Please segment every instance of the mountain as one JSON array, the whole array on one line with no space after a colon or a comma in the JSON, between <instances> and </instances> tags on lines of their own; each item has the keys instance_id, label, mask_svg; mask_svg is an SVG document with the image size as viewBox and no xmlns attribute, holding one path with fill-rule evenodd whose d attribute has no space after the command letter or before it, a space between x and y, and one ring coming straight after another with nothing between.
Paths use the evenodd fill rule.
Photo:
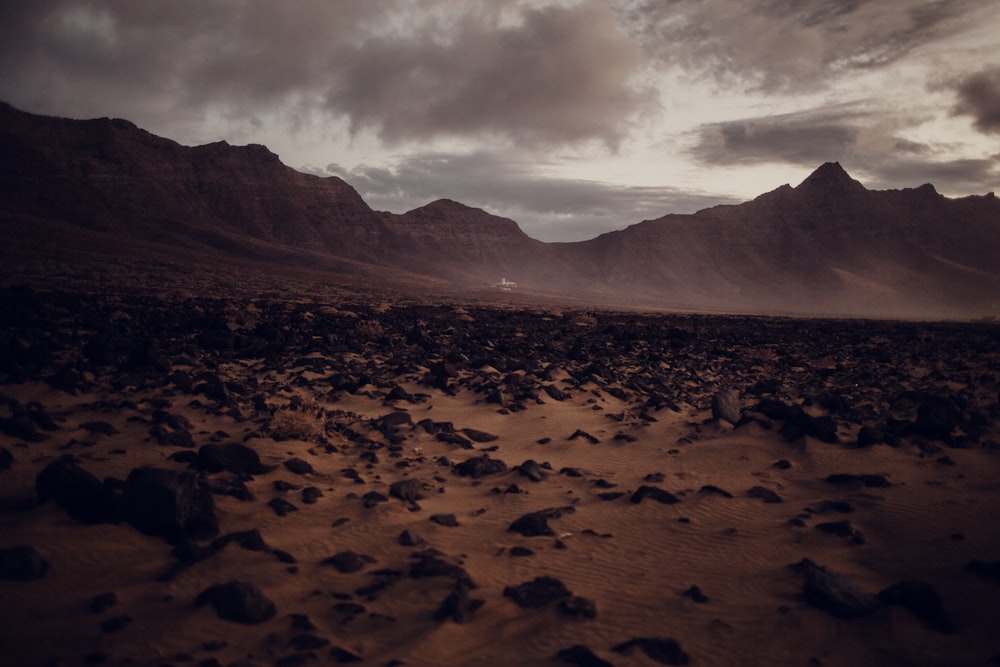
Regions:
<instances>
[{"instance_id":1,"label":"mountain","mask_svg":"<svg viewBox=\"0 0 1000 667\"><path fill-rule=\"evenodd\" d=\"M72 120L32 115L0 103L0 229L11 257L57 246L118 255L157 251L179 259L196 256L252 262L258 272L305 266L339 275L341 279L461 290L480 289L504 276L517 282L521 291L584 302L677 309L905 317L969 317L1000 311L1000 201L992 195L947 199L929 185L903 190L869 191L837 163L825 163L795 188L787 184L743 204L712 207L690 215L667 215L577 243L544 243L528 237L514 222L450 200L440 200L400 215L372 210L350 185L337 177L322 178L292 170L262 145L232 146L222 142L188 148L117 119Z\"/></svg>"}]
</instances>

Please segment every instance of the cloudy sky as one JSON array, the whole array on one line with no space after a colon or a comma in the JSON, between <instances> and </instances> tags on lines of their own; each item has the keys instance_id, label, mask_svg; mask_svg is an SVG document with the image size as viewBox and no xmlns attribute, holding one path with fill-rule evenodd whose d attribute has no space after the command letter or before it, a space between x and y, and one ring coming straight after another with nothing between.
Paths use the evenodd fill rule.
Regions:
<instances>
[{"instance_id":1,"label":"cloudy sky","mask_svg":"<svg viewBox=\"0 0 1000 667\"><path fill-rule=\"evenodd\" d=\"M836 160L870 188L913 187L929 181L950 197L1000 190L1000 17L996 0L393 0L90 0L5 0L0 6L0 98L26 111L70 117L123 117L154 133L191 145L224 139L234 144L263 143L296 170L345 178L377 209L403 212L444 196L514 219L532 236L545 240L577 240L665 214L742 201L786 183L797 184L822 162Z\"/></svg>"}]
</instances>

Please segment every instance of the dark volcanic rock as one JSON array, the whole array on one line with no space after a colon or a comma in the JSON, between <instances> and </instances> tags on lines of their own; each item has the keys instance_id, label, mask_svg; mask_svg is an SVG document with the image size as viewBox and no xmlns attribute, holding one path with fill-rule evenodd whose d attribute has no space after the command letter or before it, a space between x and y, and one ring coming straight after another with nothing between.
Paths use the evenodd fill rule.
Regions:
<instances>
[{"instance_id":1,"label":"dark volcanic rock","mask_svg":"<svg viewBox=\"0 0 1000 667\"><path fill-rule=\"evenodd\" d=\"M635 504L642 502L645 498L649 498L658 502L666 504L672 504L680 502L680 499L675 496L671 493L658 487L647 485L642 485L630 496L630 501Z\"/></svg>"},{"instance_id":2,"label":"dark volcanic rock","mask_svg":"<svg viewBox=\"0 0 1000 667\"><path fill-rule=\"evenodd\" d=\"M32 546L19 545L10 548L0 549L0 580L29 581L39 579L45 576L49 568L48 564L37 552Z\"/></svg>"},{"instance_id":3,"label":"dark volcanic rock","mask_svg":"<svg viewBox=\"0 0 1000 667\"><path fill-rule=\"evenodd\" d=\"M462 432L471 440L478 443L485 443L497 440L499 436L472 428L463 428Z\"/></svg>"},{"instance_id":4,"label":"dark volcanic rock","mask_svg":"<svg viewBox=\"0 0 1000 667\"><path fill-rule=\"evenodd\" d=\"M559 650L554 659L558 661L574 665L577 667L614 667L614 665L598 656L588 647L582 644L578 644L571 647Z\"/></svg>"},{"instance_id":5,"label":"dark volcanic rock","mask_svg":"<svg viewBox=\"0 0 1000 667\"><path fill-rule=\"evenodd\" d=\"M46 466L37 476L35 486L39 503L43 503L49 499L53 499L75 519L88 524L115 523L122 520L119 497L105 486L100 480L77 464L72 458L60 458Z\"/></svg>"},{"instance_id":6,"label":"dark volcanic rock","mask_svg":"<svg viewBox=\"0 0 1000 667\"><path fill-rule=\"evenodd\" d=\"M720 495L726 498L733 498L733 495L729 492L721 488L714 485L705 485L701 487L699 493L711 493L715 494Z\"/></svg>"},{"instance_id":7,"label":"dark volcanic rock","mask_svg":"<svg viewBox=\"0 0 1000 667\"><path fill-rule=\"evenodd\" d=\"M827 482L833 484L842 484L859 483L865 487L876 488L885 488L893 486L883 475L877 474L860 474L838 473L826 477Z\"/></svg>"},{"instance_id":8,"label":"dark volcanic rock","mask_svg":"<svg viewBox=\"0 0 1000 667\"><path fill-rule=\"evenodd\" d=\"M755 486L746 492L748 497L761 499L765 503L778 503L783 502L782 498L774 491L762 486Z\"/></svg>"},{"instance_id":9,"label":"dark volcanic rock","mask_svg":"<svg viewBox=\"0 0 1000 667\"><path fill-rule=\"evenodd\" d=\"M854 542L858 544L865 544L865 539L862 533L854 528L850 521L844 520L832 522L825 522L815 525L816 529L842 537L849 537Z\"/></svg>"},{"instance_id":10,"label":"dark volcanic rock","mask_svg":"<svg viewBox=\"0 0 1000 667\"><path fill-rule=\"evenodd\" d=\"M738 392L732 389L726 389L715 393L712 398L711 408L713 421L725 420L735 425L740 421L741 412L740 403L740 396Z\"/></svg>"},{"instance_id":11,"label":"dark volcanic rock","mask_svg":"<svg viewBox=\"0 0 1000 667\"><path fill-rule=\"evenodd\" d=\"M424 543L424 540L415 533L407 529L398 536L397 541L400 545L410 547L418 546Z\"/></svg>"},{"instance_id":12,"label":"dark volcanic rock","mask_svg":"<svg viewBox=\"0 0 1000 667\"><path fill-rule=\"evenodd\" d=\"M881 429L870 426L864 426L859 431L857 438L857 447L866 447L886 443L886 433Z\"/></svg>"},{"instance_id":13,"label":"dark volcanic rock","mask_svg":"<svg viewBox=\"0 0 1000 667\"><path fill-rule=\"evenodd\" d=\"M985 562L980 560L972 560L967 563L964 569L990 578L1000 580L1000 561Z\"/></svg>"},{"instance_id":14,"label":"dark volcanic rock","mask_svg":"<svg viewBox=\"0 0 1000 667\"><path fill-rule=\"evenodd\" d=\"M449 618L457 623L464 623L478 609L486 602L481 599L474 599L469 595L470 587L468 581L459 579L454 582L452 590L439 607L434 616L435 620L444 620Z\"/></svg>"},{"instance_id":15,"label":"dark volcanic rock","mask_svg":"<svg viewBox=\"0 0 1000 667\"><path fill-rule=\"evenodd\" d=\"M364 568L366 563L375 561L371 557L367 557L352 551L344 551L336 554L321 561L322 565L331 565L342 573L352 573L360 570Z\"/></svg>"},{"instance_id":16,"label":"dark volcanic rock","mask_svg":"<svg viewBox=\"0 0 1000 667\"><path fill-rule=\"evenodd\" d=\"M682 649L679 642L671 638L662 638L644 637L642 638L634 638L612 647L613 651L624 654L629 654L637 647L651 659L662 664L671 665L688 665L691 659Z\"/></svg>"},{"instance_id":17,"label":"dark volcanic rock","mask_svg":"<svg viewBox=\"0 0 1000 667\"><path fill-rule=\"evenodd\" d=\"M429 517L429 520L444 527L457 527L460 525L455 515L450 513L440 513L438 514L434 514Z\"/></svg>"},{"instance_id":18,"label":"dark volcanic rock","mask_svg":"<svg viewBox=\"0 0 1000 667\"><path fill-rule=\"evenodd\" d=\"M284 467L291 472L298 475L305 475L315 472L311 464L304 460L299 458L291 458L283 462Z\"/></svg>"},{"instance_id":19,"label":"dark volcanic rock","mask_svg":"<svg viewBox=\"0 0 1000 667\"><path fill-rule=\"evenodd\" d=\"M131 471L126 481L123 496L124 515L126 520L143 533L160 536L172 542L184 539L206 539L218 535L218 527L212 495L202 480L192 473L152 468L136 468Z\"/></svg>"},{"instance_id":20,"label":"dark volcanic rock","mask_svg":"<svg viewBox=\"0 0 1000 667\"><path fill-rule=\"evenodd\" d=\"M506 463L500 460L491 458L486 454L469 459L456 466L455 471L459 476L470 476L476 479L489 475L502 473L507 471L507 467Z\"/></svg>"},{"instance_id":21,"label":"dark volcanic rock","mask_svg":"<svg viewBox=\"0 0 1000 667\"><path fill-rule=\"evenodd\" d=\"M196 598L195 605L200 606L209 602L215 609L218 616L223 619L248 624L255 624L263 622L273 617L276 612L275 606L257 587L250 583L239 581L233 581L227 583L214 585L203 591Z\"/></svg>"},{"instance_id":22,"label":"dark volcanic rock","mask_svg":"<svg viewBox=\"0 0 1000 667\"><path fill-rule=\"evenodd\" d=\"M531 581L523 583L517 586L506 586L502 595L512 598L519 606L527 608L538 608L552 603L561 601L571 597L571 593L560 580L549 576L540 576Z\"/></svg>"},{"instance_id":23,"label":"dark volcanic rock","mask_svg":"<svg viewBox=\"0 0 1000 667\"><path fill-rule=\"evenodd\" d=\"M254 475L266 474L276 469L276 466L270 466L262 464L258 452L244 445L236 443L227 443L223 444L210 444L202 446L198 451L196 466L207 473L216 473L224 470L230 472L240 474L244 473Z\"/></svg>"},{"instance_id":24,"label":"dark volcanic rock","mask_svg":"<svg viewBox=\"0 0 1000 667\"><path fill-rule=\"evenodd\" d=\"M539 482L546 478L542 468L538 463L532 459L528 459L514 469L521 475L533 482Z\"/></svg>"},{"instance_id":25,"label":"dark volcanic rock","mask_svg":"<svg viewBox=\"0 0 1000 667\"><path fill-rule=\"evenodd\" d=\"M557 608L559 612L565 615L584 618L590 620L597 618L597 611L595 602L591 599L580 596L572 596L561 601Z\"/></svg>"},{"instance_id":26,"label":"dark volcanic rock","mask_svg":"<svg viewBox=\"0 0 1000 667\"><path fill-rule=\"evenodd\" d=\"M269 501L268 504L277 515L283 517L290 513L299 511L297 507L283 498L277 497Z\"/></svg>"},{"instance_id":27,"label":"dark volcanic rock","mask_svg":"<svg viewBox=\"0 0 1000 667\"><path fill-rule=\"evenodd\" d=\"M948 634L956 632L954 623L943 607L940 596L934 586L928 583L921 581L908 580L899 582L885 589L879 593L879 599L883 604L904 606L922 620L929 629Z\"/></svg>"},{"instance_id":28,"label":"dark volcanic rock","mask_svg":"<svg viewBox=\"0 0 1000 667\"><path fill-rule=\"evenodd\" d=\"M954 401L947 397L941 396L930 396L919 406L918 415L914 426L916 433L932 439L947 440L951 437L951 433L959 424L961 413Z\"/></svg>"},{"instance_id":29,"label":"dark volcanic rock","mask_svg":"<svg viewBox=\"0 0 1000 667\"><path fill-rule=\"evenodd\" d=\"M540 536L552 536L556 533L548 525L548 519L556 519L566 513L574 512L575 508L568 506L557 508L548 508L523 515L511 523L507 530L511 532L517 532L527 537Z\"/></svg>"},{"instance_id":30,"label":"dark volcanic rock","mask_svg":"<svg viewBox=\"0 0 1000 667\"><path fill-rule=\"evenodd\" d=\"M390 495L404 501L412 502L424 498L422 483L415 479L406 479L395 482L390 485Z\"/></svg>"},{"instance_id":31,"label":"dark volcanic rock","mask_svg":"<svg viewBox=\"0 0 1000 667\"><path fill-rule=\"evenodd\" d=\"M841 575L816 564L807 558L791 567L805 574L806 579L803 589L805 600L811 605L844 619L853 619L872 613L879 605L878 598L863 591Z\"/></svg>"}]
</instances>

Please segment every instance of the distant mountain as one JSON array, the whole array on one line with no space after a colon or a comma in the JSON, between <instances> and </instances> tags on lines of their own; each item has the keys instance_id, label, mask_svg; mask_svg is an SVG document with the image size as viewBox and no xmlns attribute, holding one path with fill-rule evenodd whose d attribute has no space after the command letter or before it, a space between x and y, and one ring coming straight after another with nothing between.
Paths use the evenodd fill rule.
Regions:
<instances>
[{"instance_id":1,"label":"distant mountain","mask_svg":"<svg viewBox=\"0 0 1000 667\"><path fill-rule=\"evenodd\" d=\"M234 147L222 142L189 148L149 133L122 119L69 120L32 115L0 103L0 230L15 249L19 238L34 234L46 243L71 245L84 235L113 254L155 246L182 258L187 253L206 253L275 265L300 265L406 283L408 277L461 289L480 288L504 276L519 283L519 290L593 303L703 310L907 317L967 317L1000 312L1000 201L993 194L949 200L929 185L903 190L869 191L834 162L823 165L796 187L785 185L745 203L650 220L579 243L543 243L525 235L516 223L452 201L440 200L401 215L373 211L349 184L335 177L322 178L292 170L263 146Z\"/></svg>"}]
</instances>

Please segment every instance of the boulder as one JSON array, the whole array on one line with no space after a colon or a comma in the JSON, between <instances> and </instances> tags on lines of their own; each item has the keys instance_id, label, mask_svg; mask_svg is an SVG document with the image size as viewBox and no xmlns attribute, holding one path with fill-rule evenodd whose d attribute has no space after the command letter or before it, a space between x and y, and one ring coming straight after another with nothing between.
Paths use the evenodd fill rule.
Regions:
<instances>
[{"instance_id":1,"label":"boulder","mask_svg":"<svg viewBox=\"0 0 1000 667\"><path fill-rule=\"evenodd\" d=\"M208 539L216 536L219 532L212 495L204 480L192 473L152 468L136 468L131 471L125 483L123 502L125 519L141 532L162 537L171 542L193 539Z\"/></svg>"}]
</instances>

